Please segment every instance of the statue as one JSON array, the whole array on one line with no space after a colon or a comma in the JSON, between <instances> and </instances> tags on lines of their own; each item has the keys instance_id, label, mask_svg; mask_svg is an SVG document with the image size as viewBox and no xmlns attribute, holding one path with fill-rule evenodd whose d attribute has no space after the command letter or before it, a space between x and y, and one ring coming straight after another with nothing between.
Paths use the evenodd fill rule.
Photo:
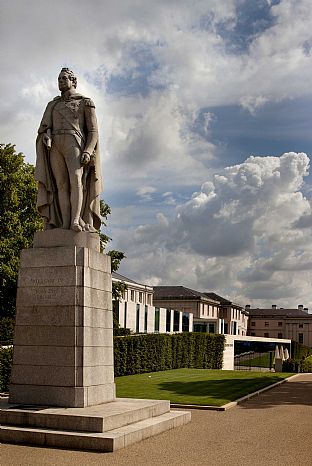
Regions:
<instances>
[{"instance_id":1,"label":"statue","mask_svg":"<svg viewBox=\"0 0 312 466\"><path fill-rule=\"evenodd\" d=\"M96 232L100 227L101 223L100 214L100 201L99 196L102 190L101 179L97 123L94 104L92 100L76 92L77 80L73 72L67 68L62 68L58 78L58 84L61 94L48 103L39 128L36 144L37 157L35 175L38 185L37 209L45 221L45 229L58 228L73 230L77 232L84 231Z\"/></svg>"}]
</instances>

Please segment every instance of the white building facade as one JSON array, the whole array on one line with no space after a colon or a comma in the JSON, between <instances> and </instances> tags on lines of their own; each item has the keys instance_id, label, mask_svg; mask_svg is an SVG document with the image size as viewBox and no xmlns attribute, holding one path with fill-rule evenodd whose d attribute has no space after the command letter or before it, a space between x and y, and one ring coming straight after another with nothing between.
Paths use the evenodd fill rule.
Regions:
<instances>
[{"instance_id":1,"label":"white building facade","mask_svg":"<svg viewBox=\"0 0 312 466\"><path fill-rule=\"evenodd\" d=\"M117 282L125 283L127 288L122 295L121 300L113 302L113 310L121 328L129 328L131 332L136 334L141 333L172 333L191 332L193 329L193 314L183 312L167 308L159 307L153 305L153 287L136 282L117 273L112 273L113 282Z\"/></svg>"}]
</instances>

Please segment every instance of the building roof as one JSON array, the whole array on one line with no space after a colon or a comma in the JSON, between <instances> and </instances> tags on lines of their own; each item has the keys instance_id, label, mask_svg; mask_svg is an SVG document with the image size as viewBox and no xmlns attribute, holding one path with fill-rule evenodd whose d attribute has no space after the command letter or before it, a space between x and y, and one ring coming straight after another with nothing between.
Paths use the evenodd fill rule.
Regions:
<instances>
[{"instance_id":1,"label":"building roof","mask_svg":"<svg viewBox=\"0 0 312 466\"><path fill-rule=\"evenodd\" d=\"M312 314L308 314L308 312L302 310L296 309L281 309L275 308L261 309L257 308L259 309L248 309L249 314L250 318L255 317L267 317L276 318L280 317L297 318L312 318Z\"/></svg>"},{"instance_id":2,"label":"building roof","mask_svg":"<svg viewBox=\"0 0 312 466\"><path fill-rule=\"evenodd\" d=\"M171 300L183 299L194 300L203 299L215 302L216 304L220 303L216 300L209 297L204 293L199 292L195 290L182 286L154 286L154 300L158 300L162 299Z\"/></svg>"},{"instance_id":3,"label":"building roof","mask_svg":"<svg viewBox=\"0 0 312 466\"><path fill-rule=\"evenodd\" d=\"M135 281L116 272L112 272L112 278L120 281L128 283L132 283L132 284L149 288L152 290L152 287L148 285L143 284Z\"/></svg>"}]
</instances>

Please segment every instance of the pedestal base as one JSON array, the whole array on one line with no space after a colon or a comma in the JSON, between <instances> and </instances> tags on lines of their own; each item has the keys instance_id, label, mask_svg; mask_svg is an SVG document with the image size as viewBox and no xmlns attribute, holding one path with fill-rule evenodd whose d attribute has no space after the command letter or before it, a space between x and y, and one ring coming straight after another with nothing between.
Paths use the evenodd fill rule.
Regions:
<instances>
[{"instance_id":1,"label":"pedestal base","mask_svg":"<svg viewBox=\"0 0 312 466\"><path fill-rule=\"evenodd\" d=\"M115 391L113 365L113 332L110 257L100 254L98 235L83 232L79 233L61 230L36 233L34 245L41 246L22 251L18 282L16 324L15 328L13 366L9 400L13 403L71 407L83 407L113 401L115 397ZM71 241L74 245L69 247Z\"/></svg>"},{"instance_id":2,"label":"pedestal base","mask_svg":"<svg viewBox=\"0 0 312 466\"><path fill-rule=\"evenodd\" d=\"M0 401L0 441L10 443L20 443L63 448L82 449L111 452L152 436L187 423L191 420L191 413L182 411L170 411L170 401L126 399L118 399L114 402L86 408L71 408L67 409L38 407L14 406L7 404L6 400Z\"/></svg>"}]
</instances>

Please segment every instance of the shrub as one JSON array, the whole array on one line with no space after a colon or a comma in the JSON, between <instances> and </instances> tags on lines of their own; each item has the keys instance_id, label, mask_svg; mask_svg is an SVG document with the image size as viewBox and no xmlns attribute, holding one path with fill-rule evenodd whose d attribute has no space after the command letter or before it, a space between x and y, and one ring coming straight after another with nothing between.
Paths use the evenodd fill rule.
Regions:
<instances>
[{"instance_id":1,"label":"shrub","mask_svg":"<svg viewBox=\"0 0 312 466\"><path fill-rule=\"evenodd\" d=\"M5 348L4 347L0 347L0 391L7 391L9 386L12 366L13 358L13 347L9 347Z\"/></svg>"},{"instance_id":2,"label":"shrub","mask_svg":"<svg viewBox=\"0 0 312 466\"><path fill-rule=\"evenodd\" d=\"M299 361L300 361L304 358L309 357L307 356L312 355L312 348L299 343L295 341L292 341L291 344L291 353L292 359Z\"/></svg>"},{"instance_id":3,"label":"shrub","mask_svg":"<svg viewBox=\"0 0 312 466\"><path fill-rule=\"evenodd\" d=\"M184 333L180 334L148 334L118 337L114 337L114 352L115 376L119 376L149 372L163 371L178 368L195 368L218 369L222 368L224 346L225 340L224 335L211 334L205 333ZM13 348L0 348L0 391L8 390L13 357Z\"/></svg>"},{"instance_id":4,"label":"shrub","mask_svg":"<svg viewBox=\"0 0 312 466\"><path fill-rule=\"evenodd\" d=\"M312 372L312 356L310 356L301 361L300 366L300 372L303 372L308 373Z\"/></svg>"},{"instance_id":5,"label":"shrub","mask_svg":"<svg viewBox=\"0 0 312 466\"><path fill-rule=\"evenodd\" d=\"M2 317L4 318L0 318L0 345L9 345L13 344L14 326L15 323L14 318L10 317Z\"/></svg>"},{"instance_id":6,"label":"shrub","mask_svg":"<svg viewBox=\"0 0 312 466\"><path fill-rule=\"evenodd\" d=\"M184 333L171 335L165 334L149 334L121 337L114 337L114 344L115 376L119 376L126 375L149 372L154 372L185 367L215 369L221 369L222 365L225 337L221 335L202 333Z\"/></svg>"},{"instance_id":7,"label":"shrub","mask_svg":"<svg viewBox=\"0 0 312 466\"><path fill-rule=\"evenodd\" d=\"M282 371L285 372L289 372L298 373L299 371L299 365L300 365L298 361L293 359L289 359L285 361L283 361Z\"/></svg>"}]
</instances>

